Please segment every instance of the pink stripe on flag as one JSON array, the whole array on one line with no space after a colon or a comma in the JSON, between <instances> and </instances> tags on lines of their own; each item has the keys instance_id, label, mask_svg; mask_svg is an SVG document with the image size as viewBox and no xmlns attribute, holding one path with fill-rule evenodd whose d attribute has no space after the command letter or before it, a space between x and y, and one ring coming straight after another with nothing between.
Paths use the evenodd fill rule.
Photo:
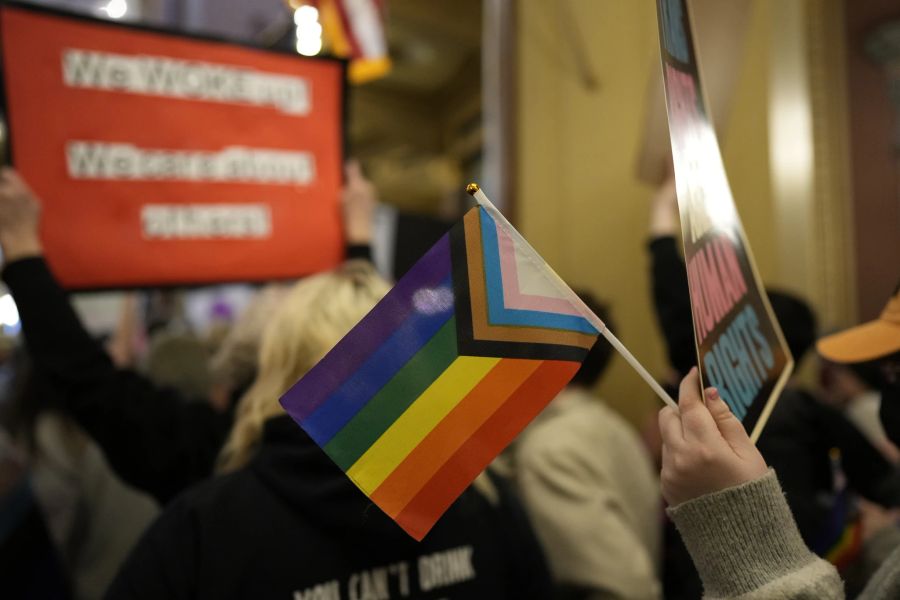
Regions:
<instances>
[{"instance_id":1,"label":"pink stripe on flag","mask_svg":"<svg viewBox=\"0 0 900 600\"><path fill-rule=\"evenodd\" d=\"M519 291L519 283L516 262L516 254L514 242L497 223L498 247L501 265L501 274L503 291L504 305L507 309L523 309L566 314L576 316L583 316L570 302L565 299L524 294Z\"/></svg>"}]
</instances>

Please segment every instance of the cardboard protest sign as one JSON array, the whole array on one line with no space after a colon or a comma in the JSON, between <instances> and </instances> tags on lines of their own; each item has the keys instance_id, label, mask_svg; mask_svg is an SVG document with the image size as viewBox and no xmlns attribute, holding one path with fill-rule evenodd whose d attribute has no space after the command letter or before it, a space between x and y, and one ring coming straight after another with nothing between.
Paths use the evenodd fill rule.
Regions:
<instances>
[{"instance_id":1,"label":"cardboard protest sign","mask_svg":"<svg viewBox=\"0 0 900 600\"><path fill-rule=\"evenodd\" d=\"M42 234L48 259L63 284L70 288L115 287L290 278L329 268L341 261L343 247L339 206L343 144L344 63L252 48L6 4L0 10L0 37L11 160L44 202Z\"/></svg>"},{"instance_id":2,"label":"cardboard protest sign","mask_svg":"<svg viewBox=\"0 0 900 600\"><path fill-rule=\"evenodd\" d=\"M733 201L715 134L704 99L685 0L657 0L662 60L677 193L702 384L717 387L722 397L756 440L793 367L793 361L768 301Z\"/></svg>"}]
</instances>

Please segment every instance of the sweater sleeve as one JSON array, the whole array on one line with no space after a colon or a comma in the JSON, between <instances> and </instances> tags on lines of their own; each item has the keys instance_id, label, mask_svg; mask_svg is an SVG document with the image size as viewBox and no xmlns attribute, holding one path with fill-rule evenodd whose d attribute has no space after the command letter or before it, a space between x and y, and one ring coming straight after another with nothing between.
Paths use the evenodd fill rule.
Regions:
<instances>
[{"instance_id":1,"label":"sweater sleeve","mask_svg":"<svg viewBox=\"0 0 900 600\"><path fill-rule=\"evenodd\" d=\"M648 245L651 257L652 297L658 323L663 335L670 364L683 377L695 365L697 360L694 342L693 324L688 282L685 266L677 247L676 238L669 236L653 238Z\"/></svg>"},{"instance_id":2,"label":"sweater sleeve","mask_svg":"<svg viewBox=\"0 0 900 600\"><path fill-rule=\"evenodd\" d=\"M668 510L684 540L703 582L705 596L712 598L739 598L746 600L812 598L823 600L845 598L842 581L833 566L813 554L804 544L795 524L774 472L770 470L762 478L688 501Z\"/></svg>"},{"instance_id":3,"label":"sweater sleeve","mask_svg":"<svg viewBox=\"0 0 900 600\"><path fill-rule=\"evenodd\" d=\"M173 391L156 387L147 379L131 371L117 369L101 346L86 331L43 259L36 257L12 262L5 267L2 275L16 301L22 324L22 331L37 375L49 383L62 406L102 448L111 466L122 479L165 503L186 486L208 475L230 424L231 415L219 415L207 403L187 403Z\"/></svg>"}]
</instances>

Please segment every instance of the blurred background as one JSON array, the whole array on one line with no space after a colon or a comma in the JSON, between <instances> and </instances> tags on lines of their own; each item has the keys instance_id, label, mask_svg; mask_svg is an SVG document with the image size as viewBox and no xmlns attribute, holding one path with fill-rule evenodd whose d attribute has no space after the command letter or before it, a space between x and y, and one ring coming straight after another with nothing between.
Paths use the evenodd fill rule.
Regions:
<instances>
[{"instance_id":1,"label":"blurred background","mask_svg":"<svg viewBox=\"0 0 900 600\"><path fill-rule=\"evenodd\" d=\"M379 215L374 257L384 273L397 275L437 238L466 205L464 183L476 179L570 286L591 290L610 304L621 340L655 373L665 372L665 360L650 305L646 235L651 196L663 178L669 149L660 76L655 4L652 0L561 0L534 2L510 0L389 0L386 31L392 67L385 76L349 88L348 153L359 158L385 206ZM900 246L900 5L890 0L692 1L703 75L735 200L765 284L807 297L827 331L876 316L895 283ZM46 0L42 4L107 18L223 37L310 54L329 51L320 41L321 28L307 26L283 0ZM239 285L143 295L146 314L167 312L199 329L240 311L251 293ZM635 424L657 408L657 401L622 360L616 359L599 393ZM115 327L122 294L80 294L76 303L95 334ZM0 319L9 335L17 330L15 306L8 295L0 297Z\"/></svg>"}]
</instances>

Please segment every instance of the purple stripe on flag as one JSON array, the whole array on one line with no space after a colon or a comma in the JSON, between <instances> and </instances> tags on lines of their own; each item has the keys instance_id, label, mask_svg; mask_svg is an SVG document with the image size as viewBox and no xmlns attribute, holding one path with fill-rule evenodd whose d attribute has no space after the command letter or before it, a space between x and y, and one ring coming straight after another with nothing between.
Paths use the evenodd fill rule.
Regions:
<instances>
[{"instance_id":1,"label":"purple stripe on flag","mask_svg":"<svg viewBox=\"0 0 900 600\"><path fill-rule=\"evenodd\" d=\"M431 288L432 296L443 296L442 300L432 303L423 310L412 311L407 319L330 397L302 422L303 429L323 448L369 401L376 394L402 369L407 362L421 350L454 314L454 301L451 278L449 274L438 288Z\"/></svg>"},{"instance_id":2,"label":"purple stripe on flag","mask_svg":"<svg viewBox=\"0 0 900 600\"><path fill-rule=\"evenodd\" d=\"M285 393L279 402L298 424L305 419L331 396L401 325L413 310L413 296L419 289L436 287L449 275L451 267L449 237L444 235L407 273L375 307L314 367Z\"/></svg>"}]
</instances>

